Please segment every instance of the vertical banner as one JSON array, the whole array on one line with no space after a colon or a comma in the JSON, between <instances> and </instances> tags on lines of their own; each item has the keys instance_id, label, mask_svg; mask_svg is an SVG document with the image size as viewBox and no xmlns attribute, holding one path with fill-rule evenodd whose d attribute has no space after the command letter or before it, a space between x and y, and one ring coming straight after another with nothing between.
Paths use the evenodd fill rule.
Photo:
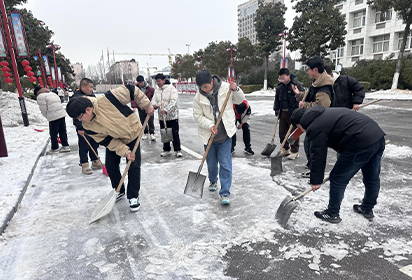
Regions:
<instances>
[{"instance_id":1,"label":"vertical banner","mask_svg":"<svg viewBox=\"0 0 412 280\"><path fill-rule=\"evenodd\" d=\"M65 75L63 73L62 78L63 83L65 83Z\"/></svg>"},{"instance_id":2,"label":"vertical banner","mask_svg":"<svg viewBox=\"0 0 412 280\"><path fill-rule=\"evenodd\" d=\"M39 76L41 76L41 72L42 71L38 70L36 75Z\"/></svg>"},{"instance_id":3,"label":"vertical banner","mask_svg":"<svg viewBox=\"0 0 412 280\"><path fill-rule=\"evenodd\" d=\"M54 81L56 80L54 67L51 67L51 73L53 82Z\"/></svg>"},{"instance_id":4,"label":"vertical banner","mask_svg":"<svg viewBox=\"0 0 412 280\"><path fill-rule=\"evenodd\" d=\"M61 67L57 67L57 69L58 75L57 73L58 77L58 80L61 81L62 81L61 71Z\"/></svg>"},{"instance_id":5,"label":"vertical banner","mask_svg":"<svg viewBox=\"0 0 412 280\"><path fill-rule=\"evenodd\" d=\"M51 75L50 67L49 62L47 55L45 55L43 56L45 71L46 69L46 75Z\"/></svg>"},{"instance_id":6,"label":"vertical banner","mask_svg":"<svg viewBox=\"0 0 412 280\"><path fill-rule=\"evenodd\" d=\"M10 14L12 26L13 36L12 36L15 43L16 49L16 56L20 58L29 56L29 52L25 34L25 32L23 24L20 13L16 12L11 12Z\"/></svg>"},{"instance_id":7,"label":"vertical banner","mask_svg":"<svg viewBox=\"0 0 412 280\"><path fill-rule=\"evenodd\" d=\"M1 31L0 38L0 58L6 58L7 56L7 52L4 42L3 28L0 28L0 33ZM0 26L3 26L2 23L1 19L0 22Z\"/></svg>"}]
</instances>

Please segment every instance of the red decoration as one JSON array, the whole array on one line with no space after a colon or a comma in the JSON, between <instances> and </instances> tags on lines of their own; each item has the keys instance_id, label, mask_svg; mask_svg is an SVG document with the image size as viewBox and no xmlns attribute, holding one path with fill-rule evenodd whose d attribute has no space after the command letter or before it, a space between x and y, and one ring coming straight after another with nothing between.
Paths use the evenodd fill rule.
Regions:
<instances>
[{"instance_id":1,"label":"red decoration","mask_svg":"<svg viewBox=\"0 0 412 280\"><path fill-rule=\"evenodd\" d=\"M4 72L9 72L10 70L10 68L6 66L2 67L1 71Z\"/></svg>"},{"instance_id":2,"label":"red decoration","mask_svg":"<svg viewBox=\"0 0 412 280\"><path fill-rule=\"evenodd\" d=\"M26 60L24 60L20 63L24 66L27 66L31 63L29 61L25 59Z\"/></svg>"},{"instance_id":3,"label":"red decoration","mask_svg":"<svg viewBox=\"0 0 412 280\"><path fill-rule=\"evenodd\" d=\"M34 77L30 77L29 80L31 83L34 83L38 80Z\"/></svg>"},{"instance_id":4,"label":"red decoration","mask_svg":"<svg viewBox=\"0 0 412 280\"><path fill-rule=\"evenodd\" d=\"M26 66L25 68L24 66L24 71L26 71L27 72L32 70L32 67L28 66Z\"/></svg>"},{"instance_id":5,"label":"red decoration","mask_svg":"<svg viewBox=\"0 0 412 280\"><path fill-rule=\"evenodd\" d=\"M7 66L10 64L6 61L1 61L0 64L2 67Z\"/></svg>"},{"instance_id":6,"label":"red decoration","mask_svg":"<svg viewBox=\"0 0 412 280\"><path fill-rule=\"evenodd\" d=\"M7 78L9 73L8 72L4 72L3 75L4 78Z\"/></svg>"},{"instance_id":7,"label":"red decoration","mask_svg":"<svg viewBox=\"0 0 412 280\"><path fill-rule=\"evenodd\" d=\"M29 77L33 77L35 75L34 72L30 71L25 74Z\"/></svg>"},{"instance_id":8,"label":"red decoration","mask_svg":"<svg viewBox=\"0 0 412 280\"><path fill-rule=\"evenodd\" d=\"M9 85L12 84L13 80L13 79L9 77L10 78L7 78L6 77L5 82L9 84Z\"/></svg>"}]
</instances>

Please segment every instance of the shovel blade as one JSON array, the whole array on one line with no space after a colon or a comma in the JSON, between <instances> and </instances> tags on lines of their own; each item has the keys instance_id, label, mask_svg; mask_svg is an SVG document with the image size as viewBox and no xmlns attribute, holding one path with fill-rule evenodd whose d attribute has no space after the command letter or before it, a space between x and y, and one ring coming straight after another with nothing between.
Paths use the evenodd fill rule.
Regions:
<instances>
[{"instance_id":1,"label":"shovel blade","mask_svg":"<svg viewBox=\"0 0 412 280\"><path fill-rule=\"evenodd\" d=\"M271 172L270 176L273 176L271 177L281 174L283 172L282 163L282 157L277 155L277 156L271 158Z\"/></svg>"},{"instance_id":2,"label":"shovel blade","mask_svg":"<svg viewBox=\"0 0 412 280\"><path fill-rule=\"evenodd\" d=\"M298 205L298 201L293 200L293 198L289 196L287 196L282 202L279 207L276 213L275 217L280 225L283 227L285 227L291 215L294 210Z\"/></svg>"},{"instance_id":3,"label":"shovel blade","mask_svg":"<svg viewBox=\"0 0 412 280\"><path fill-rule=\"evenodd\" d=\"M164 143L168 143L173 141L173 137L172 128L163 128L165 129L160 129L161 135L161 142Z\"/></svg>"},{"instance_id":4,"label":"shovel blade","mask_svg":"<svg viewBox=\"0 0 412 280\"><path fill-rule=\"evenodd\" d=\"M89 223L90 224L96 221L105 216L111 212L114 206L116 200L117 194L115 190L114 189L109 193L107 194L103 200L99 202L99 203L92 214Z\"/></svg>"},{"instance_id":5,"label":"shovel blade","mask_svg":"<svg viewBox=\"0 0 412 280\"><path fill-rule=\"evenodd\" d=\"M206 178L206 176L199 174L201 173L190 172L189 173L186 186L184 192L184 194L197 198L202 198L203 194L203 189Z\"/></svg>"},{"instance_id":6,"label":"shovel blade","mask_svg":"<svg viewBox=\"0 0 412 280\"><path fill-rule=\"evenodd\" d=\"M270 156L275 149L276 148L276 144L274 144L268 143L264 149L261 153L261 155L266 156Z\"/></svg>"}]
</instances>

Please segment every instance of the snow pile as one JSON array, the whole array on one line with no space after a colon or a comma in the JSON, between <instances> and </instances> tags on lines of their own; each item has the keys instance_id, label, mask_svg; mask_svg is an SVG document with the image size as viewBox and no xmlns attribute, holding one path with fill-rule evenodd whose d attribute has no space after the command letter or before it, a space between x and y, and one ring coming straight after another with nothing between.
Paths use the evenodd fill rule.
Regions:
<instances>
[{"instance_id":1,"label":"snow pile","mask_svg":"<svg viewBox=\"0 0 412 280\"><path fill-rule=\"evenodd\" d=\"M410 90L390 89L388 90L381 90L373 92L368 92L365 97L369 99L388 99L407 100L412 100L412 91Z\"/></svg>"},{"instance_id":2,"label":"snow pile","mask_svg":"<svg viewBox=\"0 0 412 280\"><path fill-rule=\"evenodd\" d=\"M401 158L399 159L407 158L412 156L412 148L411 148L407 146L399 146L391 144L387 144L385 148L384 156L388 158Z\"/></svg>"}]
</instances>

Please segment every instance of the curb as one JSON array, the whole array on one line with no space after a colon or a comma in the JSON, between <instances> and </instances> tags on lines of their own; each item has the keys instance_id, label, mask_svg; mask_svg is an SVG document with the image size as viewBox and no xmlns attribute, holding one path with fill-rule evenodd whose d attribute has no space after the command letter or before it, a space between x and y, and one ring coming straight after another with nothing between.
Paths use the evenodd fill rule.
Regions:
<instances>
[{"instance_id":1,"label":"curb","mask_svg":"<svg viewBox=\"0 0 412 280\"><path fill-rule=\"evenodd\" d=\"M49 137L45 145L42 150L38 156L32 169L28 177L27 178L25 185L20 194L17 201L8 214L7 214L5 219L0 227L0 236L2 235L7 227L9 222L13 217L16 212L17 212L19 204L20 204L27 190L28 186L30 183L34 172L37 166L39 159L46 154L46 152L48 145L50 141Z\"/></svg>"}]
</instances>

